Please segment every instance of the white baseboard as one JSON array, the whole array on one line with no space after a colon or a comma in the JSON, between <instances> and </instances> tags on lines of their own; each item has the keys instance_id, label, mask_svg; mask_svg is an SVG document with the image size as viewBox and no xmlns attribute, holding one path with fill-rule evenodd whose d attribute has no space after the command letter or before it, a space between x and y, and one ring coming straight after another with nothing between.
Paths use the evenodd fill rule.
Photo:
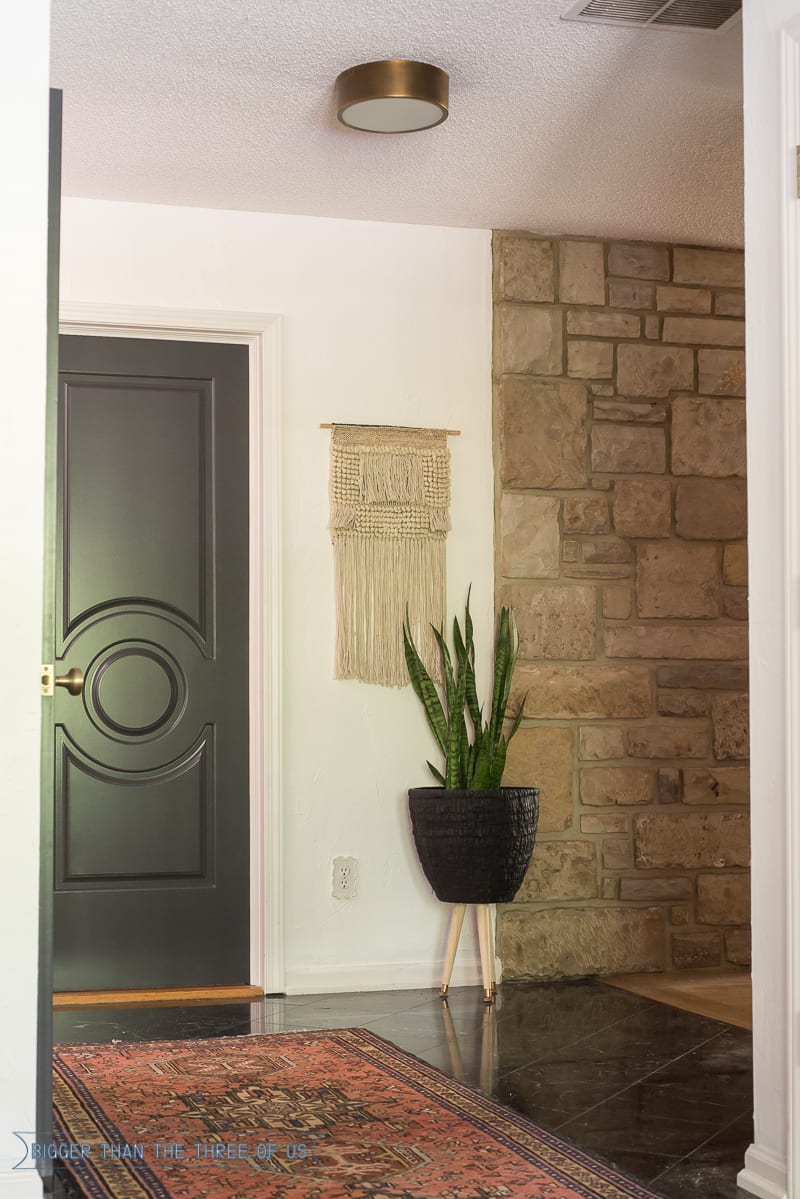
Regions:
<instances>
[{"instance_id":1,"label":"white baseboard","mask_svg":"<svg viewBox=\"0 0 800 1199\"><path fill-rule=\"evenodd\" d=\"M324 965L286 969L286 993L291 995L337 993L423 988L438 988L441 982L442 962L422 962L380 963L341 965ZM476 958L456 961L450 986L467 986L481 983L480 963Z\"/></svg>"},{"instance_id":2,"label":"white baseboard","mask_svg":"<svg viewBox=\"0 0 800 1199\"><path fill-rule=\"evenodd\" d=\"M36 1169L15 1170L11 1169L0 1169L0 1194L3 1199L41 1199L43 1192L41 1179Z\"/></svg>"},{"instance_id":3,"label":"white baseboard","mask_svg":"<svg viewBox=\"0 0 800 1199\"><path fill-rule=\"evenodd\" d=\"M787 1199L787 1168L785 1160L778 1157L770 1151L753 1144L746 1151L744 1169L738 1174L737 1183L740 1188L761 1199Z\"/></svg>"}]
</instances>

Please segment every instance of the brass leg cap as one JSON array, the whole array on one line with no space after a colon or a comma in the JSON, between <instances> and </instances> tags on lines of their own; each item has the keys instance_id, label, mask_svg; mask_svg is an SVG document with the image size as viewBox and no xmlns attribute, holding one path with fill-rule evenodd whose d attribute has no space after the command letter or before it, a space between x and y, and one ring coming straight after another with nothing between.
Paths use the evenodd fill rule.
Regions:
<instances>
[{"instance_id":1,"label":"brass leg cap","mask_svg":"<svg viewBox=\"0 0 800 1199\"><path fill-rule=\"evenodd\" d=\"M483 995L483 1000L485 1004L494 1004L495 1000L495 993L491 988L488 990L484 990Z\"/></svg>"},{"instance_id":2,"label":"brass leg cap","mask_svg":"<svg viewBox=\"0 0 800 1199\"><path fill-rule=\"evenodd\" d=\"M449 990L449 984L443 984L440 988L439 994L441 998L446 998L448 994Z\"/></svg>"}]
</instances>

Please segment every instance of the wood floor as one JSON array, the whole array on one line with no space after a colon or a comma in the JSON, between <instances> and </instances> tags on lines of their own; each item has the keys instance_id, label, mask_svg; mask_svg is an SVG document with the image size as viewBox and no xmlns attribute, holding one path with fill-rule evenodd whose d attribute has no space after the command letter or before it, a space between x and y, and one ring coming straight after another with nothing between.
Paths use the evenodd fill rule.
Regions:
<instances>
[{"instance_id":1,"label":"wood floor","mask_svg":"<svg viewBox=\"0 0 800 1199\"><path fill-rule=\"evenodd\" d=\"M62 1009L89 1007L93 1008L118 1006L125 1007L148 1005L175 1005L255 1002L263 998L264 993L258 986L246 986L160 989L150 989L56 992L53 996L53 1007Z\"/></svg>"},{"instance_id":2,"label":"wood floor","mask_svg":"<svg viewBox=\"0 0 800 1199\"><path fill-rule=\"evenodd\" d=\"M623 975L609 977L601 980L607 984L632 993L741 1028L752 1031L752 992L750 971L746 968L727 968L718 970L684 971L674 973Z\"/></svg>"},{"instance_id":3,"label":"wood floor","mask_svg":"<svg viewBox=\"0 0 800 1199\"><path fill-rule=\"evenodd\" d=\"M613 987L748 1030L752 1029L752 998L750 973L748 969L727 968L718 970L689 971L610 976L601 981ZM170 1005L208 1004L258 1001L264 994L258 987L241 986L156 990L150 989L115 991L60 992L53 995L53 1007L60 1009Z\"/></svg>"}]
</instances>

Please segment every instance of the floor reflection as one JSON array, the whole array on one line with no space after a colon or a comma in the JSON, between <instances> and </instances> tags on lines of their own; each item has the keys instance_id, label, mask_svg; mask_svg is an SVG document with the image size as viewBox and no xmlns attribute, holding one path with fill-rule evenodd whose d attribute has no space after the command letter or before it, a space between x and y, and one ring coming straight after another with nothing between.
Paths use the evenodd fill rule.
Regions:
<instances>
[{"instance_id":1,"label":"floor reflection","mask_svg":"<svg viewBox=\"0 0 800 1199\"><path fill-rule=\"evenodd\" d=\"M484 1005L480 987L454 988L443 1002L434 989L277 997L251 1003L183 1007L61 1010L54 1014L55 1041L67 1043L232 1036L363 1026L446 1073L604 1157L671 1199L746 1199L734 1181L752 1137L751 1037L748 1032L592 981L575 982L502 984L496 1006Z\"/></svg>"}]
</instances>

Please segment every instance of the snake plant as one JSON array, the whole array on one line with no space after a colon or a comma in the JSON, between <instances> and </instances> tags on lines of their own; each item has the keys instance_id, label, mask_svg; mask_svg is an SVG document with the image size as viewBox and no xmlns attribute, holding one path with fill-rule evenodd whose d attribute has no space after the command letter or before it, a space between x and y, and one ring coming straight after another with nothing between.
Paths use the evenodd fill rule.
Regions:
<instances>
[{"instance_id":1,"label":"snake plant","mask_svg":"<svg viewBox=\"0 0 800 1199\"><path fill-rule=\"evenodd\" d=\"M494 678L489 721L484 721L477 695L473 630L468 593L463 634L457 618L453 622L454 661L441 629L432 626L441 661L441 697L416 648L406 619L403 628L405 658L411 685L423 705L428 723L444 758L443 772L429 761L427 765L440 784L448 790L493 790L500 787L508 744L520 725L525 702L523 698L507 737L504 732L512 678L519 650L519 636L513 613L508 607L501 610L497 628L494 653Z\"/></svg>"}]
</instances>

